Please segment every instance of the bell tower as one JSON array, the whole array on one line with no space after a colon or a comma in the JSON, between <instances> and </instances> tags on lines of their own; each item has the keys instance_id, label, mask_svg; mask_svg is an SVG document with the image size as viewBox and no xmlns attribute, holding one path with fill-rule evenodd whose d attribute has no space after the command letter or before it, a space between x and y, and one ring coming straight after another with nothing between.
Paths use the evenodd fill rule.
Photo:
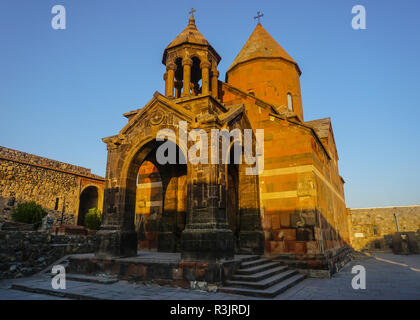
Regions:
<instances>
[{"instance_id":1,"label":"bell tower","mask_svg":"<svg viewBox=\"0 0 420 320\"><path fill-rule=\"evenodd\" d=\"M218 93L218 79L219 73L216 68L222 58L219 55L210 44L198 30L195 24L194 14L195 10L191 8L189 20L187 27L165 48L162 59L162 63L166 66L166 71L164 75L165 85L165 96L172 99L176 99L202 95L211 95L217 99Z\"/></svg>"}]
</instances>

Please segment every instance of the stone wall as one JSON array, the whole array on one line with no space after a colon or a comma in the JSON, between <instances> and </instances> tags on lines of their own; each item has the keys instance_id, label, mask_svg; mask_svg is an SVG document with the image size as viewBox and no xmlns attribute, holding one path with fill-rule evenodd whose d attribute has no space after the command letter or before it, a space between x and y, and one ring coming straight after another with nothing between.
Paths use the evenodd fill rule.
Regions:
<instances>
[{"instance_id":1,"label":"stone wall","mask_svg":"<svg viewBox=\"0 0 420 320\"><path fill-rule=\"evenodd\" d=\"M65 171L71 173L82 175L87 175L96 176L91 173L91 170L83 167L77 166L71 164L65 163L50 159L27 153L20 151L7 148L0 146L0 158L5 159L12 160L20 162L25 162L33 165L46 167L50 169L55 169ZM95 177L102 178L97 176Z\"/></svg>"},{"instance_id":2,"label":"stone wall","mask_svg":"<svg viewBox=\"0 0 420 320\"><path fill-rule=\"evenodd\" d=\"M104 183L104 179L91 173L89 169L84 168L61 162L2 147L0 147L0 220L10 220L10 214L13 208L17 203L25 201L34 201L43 206L53 217L56 223L61 221L61 214L64 208L64 216L63 223L70 224L77 224L76 218L79 210L80 195L87 186L95 186L98 190L98 207L102 210L102 204Z\"/></svg>"},{"instance_id":3,"label":"stone wall","mask_svg":"<svg viewBox=\"0 0 420 320\"><path fill-rule=\"evenodd\" d=\"M412 233L418 243L417 247L420 248L420 205L415 206L393 207L376 208L348 209L350 224L350 235L352 247L357 250L371 250L392 251L393 236L398 233Z\"/></svg>"},{"instance_id":4,"label":"stone wall","mask_svg":"<svg viewBox=\"0 0 420 320\"><path fill-rule=\"evenodd\" d=\"M30 275L39 272L60 258L68 254L85 253L89 253L94 251L95 241L95 236L80 236L58 235L52 235L45 233L32 231L0 231L0 279L21 277Z\"/></svg>"}]
</instances>

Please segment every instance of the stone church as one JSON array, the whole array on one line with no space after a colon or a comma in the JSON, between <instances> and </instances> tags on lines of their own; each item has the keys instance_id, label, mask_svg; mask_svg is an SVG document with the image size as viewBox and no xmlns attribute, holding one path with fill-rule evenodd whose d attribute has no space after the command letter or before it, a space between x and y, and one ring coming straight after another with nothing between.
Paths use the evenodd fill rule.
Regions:
<instances>
[{"instance_id":1,"label":"stone church","mask_svg":"<svg viewBox=\"0 0 420 320\"><path fill-rule=\"evenodd\" d=\"M180 252L182 261L226 261L233 258L235 254L254 254L286 260L299 269L335 271L346 261L349 249L349 230L343 186L344 182L338 171L338 155L330 118L305 121L301 96L300 82L301 70L298 64L259 23L226 72L225 82L219 79L218 64L222 58L197 28L192 12L187 27L164 49L162 61L166 68L163 78L165 82L165 93L155 92L150 100L143 108L125 113L128 122L118 134L103 139L108 149L104 202L104 222L98 234L99 242L96 256L100 258L137 256L137 250ZM188 140L184 143L180 136L186 134L185 130L203 129L209 135L213 129L242 130L264 130L263 170L257 175L246 175L247 161L221 163L192 163L187 160L190 148L197 142ZM155 153L165 143L172 143L177 155L177 164L160 164ZM161 129L170 129L176 134L164 140L155 139ZM233 141L227 155L232 159ZM187 123L187 127L181 129L180 122ZM253 154L257 153L255 139Z\"/></svg>"}]
</instances>

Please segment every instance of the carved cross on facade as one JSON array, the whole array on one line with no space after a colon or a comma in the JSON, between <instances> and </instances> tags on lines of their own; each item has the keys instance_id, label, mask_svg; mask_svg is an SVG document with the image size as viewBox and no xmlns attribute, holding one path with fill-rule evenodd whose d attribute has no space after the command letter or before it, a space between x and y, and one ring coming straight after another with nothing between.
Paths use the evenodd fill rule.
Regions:
<instances>
[{"instance_id":1,"label":"carved cross on facade","mask_svg":"<svg viewBox=\"0 0 420 320\"><path fill-rule=\"evenodd\" d=\"M188 12L192 17L194 13L195 12L197 11L193 8L190 8L192 9Z\"/></svg>"},{"instance_id":2,"label":"carved cross on facade","mask_svg":"<svg viewBox=\"0 0 420 320\"><path fill-rule=\"evenodd\" d=\"M258 15L253 18L258 20L258 25L260 22L260 18L264 16L259 10L257 13L257 14Z\"/></svg>"}]
</instances>

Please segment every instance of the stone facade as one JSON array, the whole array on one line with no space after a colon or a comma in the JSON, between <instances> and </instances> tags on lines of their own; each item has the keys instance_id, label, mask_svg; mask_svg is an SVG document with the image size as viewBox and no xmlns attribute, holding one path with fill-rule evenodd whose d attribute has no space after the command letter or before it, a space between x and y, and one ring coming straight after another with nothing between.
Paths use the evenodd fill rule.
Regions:
<instances>
[{"instance_id":1,"label":"stone facade","mask_svg":"<svg viewBox=\"0 0 420 320\"><path fill-rule=\"evenodd\" d=\"M162 62L165 66L165 94L156 93L144 108L127 112L128 123L117 135L103 139L108 149L107 170L104 203L104 223L98 235L100 242L97 258L134 256L138 247L142 249L172 252L181 251L183 261L217 261L221 259L231 259L234 253L255 254L309 261L308 266L318 264L333 272L346 261L350 240L343 185L344 181L339 174L337 165L338 157L330 118L304 122L299 79L301 71L297 64L259 23L253 33L227 72L225 82L219 80L217 67L221 57L198 30L191 14L188 26L164 50ZM189 163L163 166L157 163L155 153L162 144L155 139L160 129L171 129L176 135L166 138L174 144L180 159L187 155L193 141L183 144L180 137L187 131L200 128L209 134L211 130L224 128L230 130L264 129L264 169L257 177L245 174L247 165L195 164ZM254 141L252 155L256 154ZM184 128L180 122L188 123Z\"/></svg>"},{"instance_id":2,"label":"stone facade","mask_svg":"<svg viewBox=\"0 0 420 320\"><path fill-rule=\"evenodd\" d=\"M265 253L269 255L308 255L321 254L329 256L340 248L349 245L348 227L343 185L344 181L339 174L337 163L339 159L330 118L304 122L299 78L301 74L299 66L259 23L226 73L226 83L221 83L220 97L223 103L228 104L243 103L253 128L264 129L264 171L259 177L259 190L262 224L265 236Z\"/></svg>"},{"instance_id":3,"label":"stone facade","mask_svg":"<svg viewBox=\"0 0 420 320\"><path fill-rule=\"evenodd\" d=\"M420 205L414 206L391 207L375 208L348 209L350 223L350 233L351 243L354 249L359 250L366 250L370 251L374 250L387 251L401 251L402 248L398 249L401 245L401 235L406 235L409 243L413 243L412 245L414 253L420 248Z\"/></svg>"},{"instance_id":4,"label":"stone facade","mask_svg":"<svg viewBox=\"0 0 420 320\"><path fill-rule=\"evenodd\" d=\"M83 195L92 190L96 190L96 201L90 206L96 206L102 209L102 205L104 182L102 177L92 174L89 169L84 168L22 152L4 147L0 147L0 219L5 220L10 220L10 215L11 211L19 202L28 201L34 201L41 205L50 212L56 224L61 222L61 213L64 211L63 223L78 224L78 215L81 207L87 200L83 201Z\"/></svg>"}]
</instances>

